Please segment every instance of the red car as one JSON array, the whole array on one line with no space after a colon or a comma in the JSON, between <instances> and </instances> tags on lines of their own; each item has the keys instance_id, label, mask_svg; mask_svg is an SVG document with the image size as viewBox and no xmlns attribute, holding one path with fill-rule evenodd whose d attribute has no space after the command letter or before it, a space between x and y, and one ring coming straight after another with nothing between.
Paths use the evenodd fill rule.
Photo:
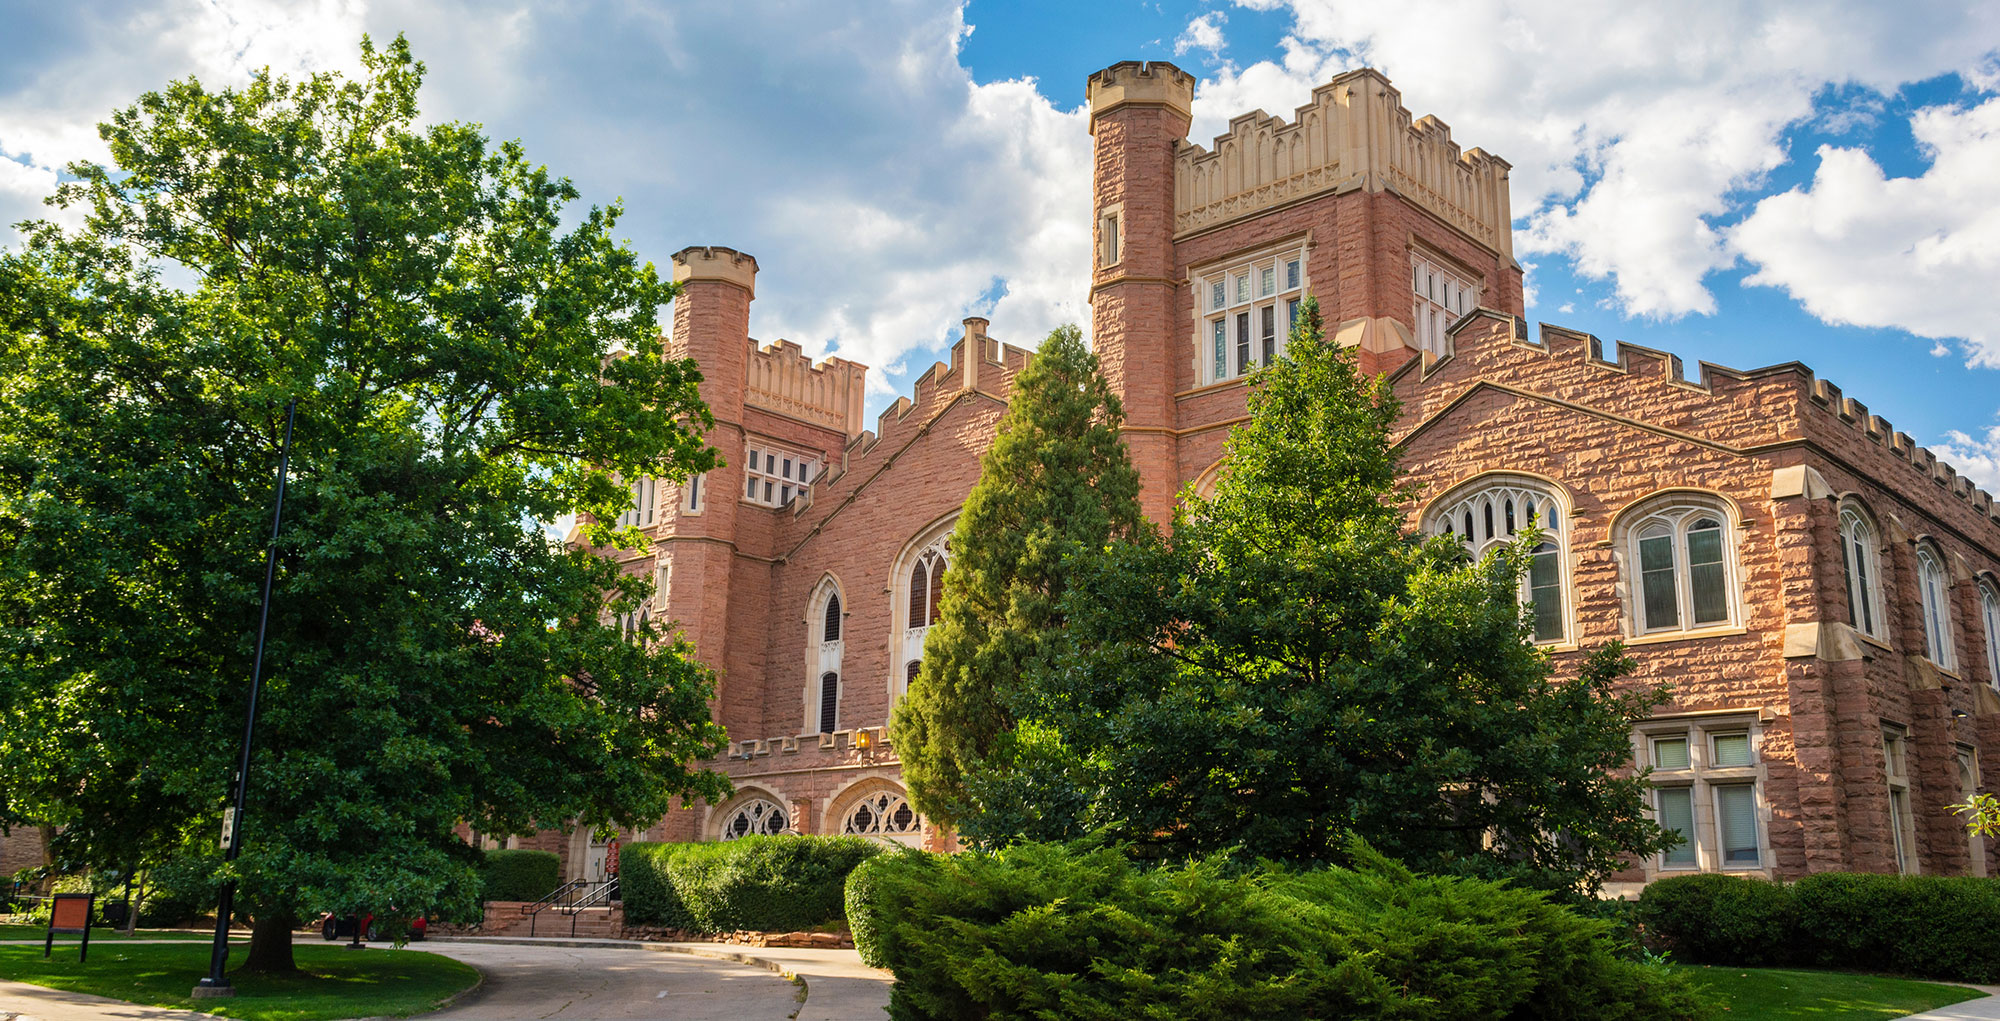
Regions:
<instances>
[{"instance_id":1,"label":"red car","mask_svg":"<svg viewBox=\"0 0 2000 1021\"><path fill-rule=\"evenodd\" d=\"M353 939L357 928L357 917L336 918L331 912L323 913L320 919L320 929L323 940ZM371 913L359 916L358 921L363 941L380 941L381 933L376 916ZM422 941L427 937L427 920L421 916L408 920L409 940Z\"/></svg>"}]
</instances>

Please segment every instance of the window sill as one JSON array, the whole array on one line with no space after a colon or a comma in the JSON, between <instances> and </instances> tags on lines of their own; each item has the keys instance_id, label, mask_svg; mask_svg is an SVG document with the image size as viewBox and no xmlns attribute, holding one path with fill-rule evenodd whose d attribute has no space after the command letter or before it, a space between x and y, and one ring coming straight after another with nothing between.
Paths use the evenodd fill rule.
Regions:
<instances>
[{"instance_id":1,"label":"window sill","mask_svg":"<svg viewBox=\"0 0 2000 1021\"><path fill-rule=\"evenodd\" d=\"M1662 632L1625 638L1624 645L1628 647L1743 635L1748 633L1748 629L1740 626L1724 626L1684 631Z\"/></svg>"},{"instance_id":2,"label":"window sill","mask_svg":"<svg viewBox=\"0 0 2000 1021\"><path fill-rule=\"evenodd\" d=\"M1962 673L1956 668L1944 666L1924 655L1918 654L1914 656L1940 675L1948 679L1960 681L1964 680Z\"/></svg>"},{"instance_id":3,"label":"window sill","mask_svg":"<svg viewBox=\"0 0 2000 1021\"><path fill-rule=\"evenodd\" d=\"M1248 381L1248 376L1244 375L1225 380L1203 384L1194 388L1178 392L1173 396L1176 400L1203 395L1225 389L1234 386L1245 386Z\"/></svg>"},{"instance_id":4,"label":"window sill","mask_svg":"<svg viewBox=\"0 0 2000 1021\"><path fill-rule=\"evenodd\" d=\"M1872 635L1855 628L1854 632L1861 641L1883 651L1892 653L1896 650L1885 640Z\"/></svg>"}]
</instances>

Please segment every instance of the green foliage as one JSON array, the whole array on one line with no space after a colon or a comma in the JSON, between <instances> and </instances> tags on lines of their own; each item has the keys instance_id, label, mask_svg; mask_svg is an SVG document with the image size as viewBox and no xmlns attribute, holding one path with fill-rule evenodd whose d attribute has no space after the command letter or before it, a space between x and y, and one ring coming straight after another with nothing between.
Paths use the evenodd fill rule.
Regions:
<instances>
[{"instance_id":1,"label":"green foliage","mask_svg":"<svg viewBox=\"0 0 2000 1021\"><path fill-rule=\"evenodd\" d=\"M1306 301L1286 358L1252 378L1249 421L1233 430L1213 500L1186 493L1171 535L1118 544L1072 560L1061 657L1031 675L1017 715L1060 736L1041 782L1080 784L1089 815L1142 856L1173 860L1228 850L1298 863L1334 861L1349 834L1360 834L1387 853L1427 872L1552 875L1544 884L1591 888L1632 854L1649 853L1668 839L1644 813L1645 778L1627 775L1630 727L1665 696L1659 689L1620 693L1614 683L1631 667L1616 644L1592 654L1574 676L1555 676L1548 656L1533 645L1519 590L1532 536L1475 564L1450 537L1421 541L1402 532L1404 488L1388 433L1398 409L1386 381L1361 377L1352 354L1325 340L1317 305Z\"/></svg>"},{"instance_id":2,"label":"green foliage","mask_svg":"<svg viewBox=\"0 0 2000 1021\"><path fill-rule=\"evenodd\" d=\"M1014 724L1012 704L1019 678L1049 662L1061 642L1059 601L1068 587L1068 558L1141 532L1137 477L1119 433L1123 410L1075 325L1054 330L1015 382L1012 396L955 528L938 622L925 641L921 670L896 708L891 729L913 805L934 822L951 825L964 821L963 834L974 840L1037 831L1036 794L1009 775L1009 734Z\"/></svg>"},{"instance_id":3,"label":"green foliage","mask_svg":"<svg viewBox=\"0 0 2000 1021\"><path fill-rule=\"evenodd\" d=\"M2000 882L1990 878L1823 873L1806 876L1791 886L1802 963L1989 984L2000 982L2000 946L1992 936L2000 930Z\"/></svg>"},{"instance_id":4,"label":"green foliage","mask_svg":"<svg viewBox=\"0 0 2000 1021\"><path fill-rule=\"evenodd\" d=\"M811 929L843 918L845 880L860 863L882 852L882 845L864 838L847 836L758 836L724 842L669 845L637 842L621 852L621 892L628 918L636 922L699 932L721 932L738 930L793 931Z\"/></svg>"},{"instance_id":5,"label":"green foliage","mask_svg":"<svg viewBox=\"0 0 2000 1021\"><path fill-rule=\"evenodd\" d=\"M1481 880L1417 875L1361 847L1355 850L1358 866L1297 873L1266 866L1240 872L1213 858L1179 867L1141 869L1117 848L1020 843L995 853L933 858L884 856L868 868L876 923L874 955L897 973L889 1012L899 1021L987 1018L1218 1019L1260 1018L1543 1019L1662 1021L1711 1017L1708 1005L1671 971L1618 958L1606 924L1553 905L1541 894Z\"/></svg>"},{"instance_id":6,"label":"green foliage","mask_svg":"<svg viewBox=\"0 0 2000 1021\"><path fill-rule=\"evenodd\" d=\"M936 856L917 849L896 848L886 853L863 860L849 873L844 885L844 909L847 926L861 960L870 967L888 967L889 954L882 941L892 938L897 919L882 912L906 902L892 898L886 901L877 894L877 877L894 868L901 877L921 873L935 862Z\"/></svg>"},{"instance_id":7,"label":"green foliage","mask_svg":"<svg viewBox=\"0 0 2000 1021\"><path fill-rule=\"evenodd\" d=\"M620 858L619 886L626 916L631 922L692 932L694 923L671 878L670 859L684 849L701 845L685 843L636 842L621 847Z\"/></svg>"},{"instance_id":8,"label":"green foliage","mask_svg":"<svg viewBox=\"0 0 2000 1021\"><path fill-rule=\"evenodd\" d=\"M483 862L481 896L483 900L536 901L553 892L560 884L560 857L553 852L525 849L500 849L487 851Z\"/></svg>"},{"instance_id":9,"label":"green foliage","mask_svg":"<svg viewBox=\"0 0 2000 1021\"><path fill-rule=\"evenodd\" d=\"M456 917L476 910L479 856L453 828L505 836L568 823L650 825L681 795L721 798L727 780L695 765L724 744L707 708L713 679L677 641L628 642L606 620L649 594L611 560L554 542L537 523L580 512L613 521L626 494L617 477L683 478L715 464L693 364L663 356L656 313L676 289L615 239L619 207L572 210L576 188L468 123L420 125L415 104L423 71L401 39L380 52L363 41L364 76L256 77L244 88L212 90L190 79L144 96L100 128L116 167L75 164L54 202L85 216L82 228L29 223L25 245L0 254L0 714L0 783L8 814L62 825L58 858L88 865L159 859L194 833L213 841L241 736L286 399L300 399L241 859L231 873L259 918L410 905Z\"/></svg>"},{"instance_id":10,"label":"green foliage","mask_svg":"<svg viewBox=\"0 0 2000 1021\"><path fill-rule=\"evenodd\" d=\"M1675 960L1685 963L1751 966L1793 963L1796 959L1796 920L1791 891L1784 885L1760 879L1722 874L1702 874L1660 878L1646 885L1639 902L1642 920L1651 941L1673 953Z\"/></svg>"},{"instance_id":11,"label":"green foliage","mask_svg":"<svg viewBox=\"0 0 2000 1021\"><path fill-rule=\"evenodd\" d=\"M2000 982L2000 948L1989 935L2000 930L2000 882L1989 878L1818 872L1789 885L1720 875L1679 877L1650 883L1640 900L1649 938L1689 963L1802 965L1884 972L1979 983Z\"/></svg>"},{"instance_id":12,"label":"green foliage","mask_svg":"<svg viewBox=\"0 0 2000 1021\"><path fill-rule=\"evenodd\" d=\"M198 854L181 853L169 857L145 871L145 889L141 898L139 924L150 927L177 927L186 925L205 914L212 915L218 905L218 887L216 875L221 863L219 854L208 853Z\"/></svg>"}]
</instances>

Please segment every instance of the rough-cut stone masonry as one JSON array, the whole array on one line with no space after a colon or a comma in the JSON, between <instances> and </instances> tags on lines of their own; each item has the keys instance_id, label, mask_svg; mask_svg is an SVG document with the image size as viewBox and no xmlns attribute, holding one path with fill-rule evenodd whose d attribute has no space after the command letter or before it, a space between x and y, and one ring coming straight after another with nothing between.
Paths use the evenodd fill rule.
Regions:
<instances>
[{"instance_id":1,"label":"rough-cut stone masonry","mask_svg":"<svg viewBox=\"0 0 2000 1021\"><path fill-rule=\"evenodd\" d=\"M1474 149L1462 155L1438 120L1412 117L1381 74L1351 71L1316 92L1291 125L1256 113L1237 119L1211 152L1186 141L1194 79L1169 64L1122 62L1090 76L1093 149L1092 341L1123 401L1146 513L1164 523L1180 488L1214 479L1230 427L1245 415L1246 382L1201 383L1196 282L1204 270L1280 244L1303 251L1305 287L1367 371L1389 374L1404 407L1397 438L1422 496L1408 508L1415 528L1433 508L1505 476L1539 488L1565 507L1565 636L1550 647L1559 670L1574 670L1588 648L1623 639L1639 666L1630 684L1671 684L1674 699L1648 727L1733 727L1755 738L1755 763L1731 776L1755 784L1758 846L1751 872L1786 877L1824 869L1895 869L1882 727L1909 734L1909 866L1925 872L1976 872L1992 849L1974 848L1944 806L1960 798L1959 751L1992 752L2000 735L2000 697L1986 671L1976 586L2000 571L2000 524L1993 503L1836 388L1795 364L1744 372L1706 365L1690 380L1674 356L1625 344L1609 362L1596 338L1550 326L1529 340L1522 314L1521 271L1510 250L1504 161ZM865 368L836 359L815 367L786 342L760 347L748 336L756 260L723 247L678 252L672 350L700 361L725 466L709 473L704 510L685 515L674 492L661 495L652 551L623 559L666 583L652 611L678 623L722 678L714 712L731 734L723 768L739 788L729 804L685 806L639 837L712 840L738 807L760 798L780 806L797 832L838 832L856 803L902 793L885 725L921 636L907 631L911 565L957 514L1028 353L989 336L985 319L967 319L963 339L864 432L857 404ZM1729 619L1717 626L1642 635L1628 531L1654 507L1701 499L1727 520ZM1412 253L1475 283L1482 308L1456 324L1444 355L1418 353L1412 318ZM1878 527L1884 633L1866 637L1850 627L1837 521L1843 506L1861 506ZM829 469L806 496L778 509L740 499L747 442L821 455ZM1950 565L1957 669L1925 659L1913 577L1916 543L1935 547ZM841 598L837 720L819 733L822 600L830 588ZM571 876L590 870L587 834L554 831L516 841L561 852ZM1620 879L1638 883L1660 872L1660 862L1638 863ZM1723 867L1707 835L1702 868Z\"/></svg>"}]
</instances>

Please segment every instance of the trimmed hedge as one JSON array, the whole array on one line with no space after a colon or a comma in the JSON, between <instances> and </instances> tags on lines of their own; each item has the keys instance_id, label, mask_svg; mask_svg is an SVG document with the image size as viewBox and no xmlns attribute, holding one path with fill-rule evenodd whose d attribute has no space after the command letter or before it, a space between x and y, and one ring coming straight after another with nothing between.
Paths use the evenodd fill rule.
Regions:
<instances>
[{"instance_id":1,"label":"trimmed hedge","mask_svg":"<svg viewBox=\"0 0 2000 1021\"><path fill-rule=\"evenodd\" d=\"M1788 885L1727 875L1688 876L1654 881L1639 901L1650 941L1693 963L1797 965L1884 972L1973 983L2000 983L2000 903L2000 879L1843 873L1820 873Z\"/></svg>"},{"instance_id":2,"label":"trimmed hedge","mask_svg":"<svg viewBox=\"0 0 2000 1021\"><path fill-rule=\"evenodd\" d=\"M1076 845L1019 844L993 854L886 855L871 862L849 885L863 909L852 917L864 958L895 970L889 1014L897 1021L1063 1017L1208 1019L1393 1018L1399 1021L1690 1021L1714 1017L1714 1006L1682 973L1618 956L1611 924L1552 905L1545 894L1469 878L1418 876L1362 846L1354 850L1359 867L1294 873L1270 866L1234 874L1219 859L1143 871L1117 850Z\"/></svg>"},{"instance_id":3,"label":"trimmed hedge","mask_svg":"<svg viewBox=\"0 0 2000 1021\"><path fill-rule=\"evenodd\" d=\"M1640 900L1641 917L1653 939L1684 963L1762 966L1793 963L1796 917L1789 889L1780 884L1730 875L1709 873L1662 878L1647 885Z\"/></svg>"},{"instance_id":4,"label":"trimmed hedge","mask_svg":"<svg viewBox=\"0 0 2000 1021\"><path fill-rule=\"evenodd\" d=\"M844 903L846 920L856 949L864 964L878 968L888 967L886 955L881 945L886 929L877 910L877 875L889 868L920 870L928 868L937 857L915 849L899 848L892 852L866 859L850 872L844 884Z\"/></svg>"},{"instance_id":5,"label":"trimmed hedge","mask_svg":"<svg viewBox=\"0 0 2000 1021\"><path fill-rule=\"evenodd\" d=\"M844 883L858 865L884 850L879 843L852 836L752 836L729 842L670 844L636 843L621 852L621 891L628 920L696 932L722 932L738 930L793 931L840 923L844 917Z\"/></svg>"},{"instance_id":6,"label":"trimmed hedge","mask_svg":"<svg viewBox=\"0 0 2000 1021\"><path fill-rule=\"evenodd\" d=\"M487 851L483 867L481 895L483 900L516 901L536 901L552 893L560 884L560 860L558 855L548 851L516 849Z\"/></svg>"}]
</instances>

